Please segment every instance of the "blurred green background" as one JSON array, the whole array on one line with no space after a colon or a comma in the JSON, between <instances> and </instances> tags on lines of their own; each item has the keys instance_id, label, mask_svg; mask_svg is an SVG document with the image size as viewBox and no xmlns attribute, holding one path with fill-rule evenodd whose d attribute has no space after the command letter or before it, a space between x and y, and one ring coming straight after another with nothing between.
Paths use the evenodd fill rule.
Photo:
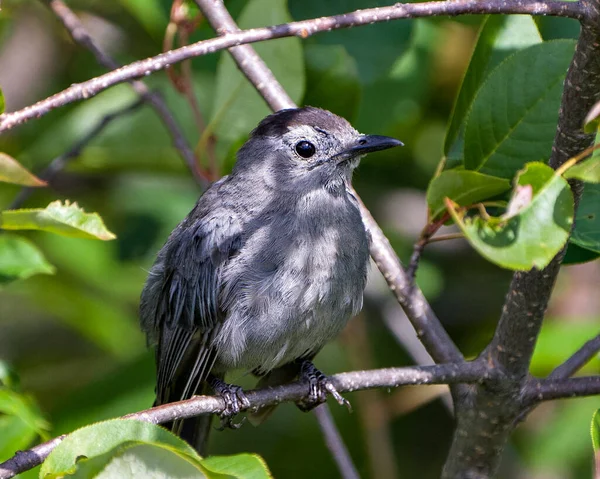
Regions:
<instances>
[{"instance_id":1,"label":"blurred green background","mask_svg":"<svg viewBox=\"0 0 600 479\"><path fill-rule=\"evenodd\" d=\"M36 190L24 206L41 208L54 199L71 199L90 211L97 211L119 239L109 242L69 239L45 233L27 235L57 268L55 276L37 276L5 286L0 291L0 359L20 377L20 388L33 397L50 423L52 437L92 422L152 406L154 383L153 358L137 325L138 298L148 270L168 234L191 208L200 193L156 114L147 106L114 121L44 189ZM407 146L368 157L355 174L354 184L405 262L412 245L426 221L425 189L440 160L448 117L475 42L481 18L404 20L317 35L306 40L287 39L255 45L296 102L326 108L346 117L361 132L395 136ZM331 404L336 421L362 477L438 477L451 437L453 422L443 400L445 388L417 387L349 394L355 413ZM4 0L0 12L0 83L10 112L103 72L90 53L73 44L59 22L39 2ZM192 60L193 88L206 129L197 123L188 100L176 90L164 71L144 79L163 94L192 146L198 149L203 168L215 177L229 172L237 149L268 109L235 68L225 52ZM466 357L474 357L487 344L494 330L511 274L486 262L460 240L428 246L417 277L421 287ZM586 478L591 476L592 458L589 428L592 412L600 406L597 397L544 404L515 433L499 475L508 478ZM424 353L376 268L372 267L363 313L352 321L340 339L317 356L316 364L327 373L356 369L409 365ZM262 454L276 477L336 477L338 473L321 436L314 415L305 415L286 403L263 426L213 433L212 453L252 451ZM126 107L137 98L129 86L122 84L84 102L63 107L0 136L0 148L37 173L94 127L106 115ZM536 351L532 373L543 376L598 331L600 267L597 262L563 268ZM123 64L161 52L172 3L167 0L69 1L97 42ZM268 25L386 4L371 0L251 0L226 2L243 27ZM577 38L578 24L567 19L544 19L537 24L545 38ZM0 187L0 210L8 207L20 189L3 183ZM213 37L213 32L202 20L189 41ZM0 461L12 455L9 444L0 437ZM231 381L252 387L252 377L230 377ZM596 359L585 371L598 372L600 364Z\"/></svg>"}]
</instances>

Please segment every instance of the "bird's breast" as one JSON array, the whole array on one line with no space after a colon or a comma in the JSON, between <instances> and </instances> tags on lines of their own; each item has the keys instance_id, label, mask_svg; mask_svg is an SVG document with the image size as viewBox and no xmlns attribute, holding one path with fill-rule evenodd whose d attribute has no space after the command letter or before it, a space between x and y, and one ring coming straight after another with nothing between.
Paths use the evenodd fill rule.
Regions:
<instances>
[{"instance_id":1,"label":"bird's breast","mask_svg":"<svg viewBox=\"0 0 600 479\"><path fill-rule=\"evenodd\" d=\"M266 371L319 349L338 334L351 316L361 310L368 260L368 241L357 209L347 201L337 201L322 206L318 214L308 214L307 203L297 205L296 211L289 211L284 215L273 215L257 227L240 252L228 265L225 272L226 285L223 291L223 299L227 313L218 342L219 362L228 363L226 368L262 369Z\"/></svg>"}]
</instances>

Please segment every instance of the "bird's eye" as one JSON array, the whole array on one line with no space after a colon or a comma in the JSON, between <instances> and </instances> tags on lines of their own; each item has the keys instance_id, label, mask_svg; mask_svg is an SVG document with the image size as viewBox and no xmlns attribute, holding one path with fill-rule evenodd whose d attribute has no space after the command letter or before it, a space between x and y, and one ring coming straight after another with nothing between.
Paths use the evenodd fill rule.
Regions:
<instances>
[{"instance_id":1,"label":"bird's eye","mask_svg":"<svg viewBox=\"0 0 600 479\"><path fill-rule=\"evenodd\" d=\"M314 145L308 141L304 140L297 143L295 147L296 152L303 158L309 158L314 155L316 150Z\"/></svg>"}]
</instances>

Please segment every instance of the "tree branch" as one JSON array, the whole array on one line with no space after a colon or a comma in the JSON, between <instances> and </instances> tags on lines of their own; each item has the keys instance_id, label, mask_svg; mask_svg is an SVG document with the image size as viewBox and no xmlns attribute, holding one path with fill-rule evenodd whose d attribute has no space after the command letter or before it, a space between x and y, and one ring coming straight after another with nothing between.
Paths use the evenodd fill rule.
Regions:
<instances>
[{"instance_id":1,"label":"tree branch","mask_svg":"<svg viewBox=\"0 0 600 479\"><path fill-rule=\"evenodd\" d=\"M576 352L562 364L554 369L548 377L548 379L567 379L578 371L588 363L600 350L600 333L599 335L588 341Z\"/></svg>"},{"instance_id":2,"label":"tree branch","mask_svg":"<svg viewBox=\"0 0 600 479\"><path fill-rule=\"evenodd\" d=\"M335 461L340 472L341 479L360 479L359 475L343 440L336 426L330 410L327 404L322 404L313 411L317 419L325 440L326 445Z\"/></svg>"},{"instance_id":3,"label":"tree branch","mask_svg":"<svg viewBox=\"0 0 600 479\"><path fill-rule=\"evenodd\" d=\"M527 376L532 355L552 290L564 255L564 250L543 270L522 271L514 274L497 329L491 342L482 356L507 378L501 383L488 383L477 388L457 405L457 426L443 476L447 478L464 477L488 477L493 475L498 466L503 449L517 421L526 409L520 401L528 380ZM594 136L583 133L582 128L584 117L600 96L600 0L583 0L578 8L586 12L576 50L566 77L556 134L549 163L551 167L556 168L591 144ZM572 187L576 203L580 194L580 187L576 183ZM571 382L572 387L579 387L580 382Z\"/></svg>"},{"instance_id":4,"label":"tree branch","mask_svg":"<svg viewBox=\"0 0 600 479\"><path fill-rule=\"evenodd\" d=\"M491 373L483 362L477 361L418 367L393 368L343 373L331 376L330 380L339 392L350 392L364 389L397 387L402 385L475 383L489 377ZM156 424L208 414L219 414L225 409L223 398L215 396L196 396L192 399L164 405L124 416L124 418L131 418ZM0 465L0 479L7 479L41 464L49 454L67 435L63 435L25 451L20 452ZM288 402L296 402L305 398L308 392L306 383L295 382L286 385L245 392L252 409Z\"/></svg>"},{"instance_id":5,"label":"tree branch","mask_svg":"<svg viewBox=\"0 0 600 479\"><path fill-rule=\"evenodd\" d=\"M159 93L151 91L142 81L129 79L132 87L140 97L154 109L164 124L172 139L173 145L179 152L198 183L205 189L209 183L208 177L199 169L195 154L187 142L175 119ZM95 57L98 63L110 70L120 68L119 64L97 46L79 19L62 0L42 0L50 8L63 24L65 28L76 43L90 51ZM0 115L1 119L5 115Z\"/></svg>"},{"instance_id":6,"label":"tree branch","mask_svg":"<svg viewBox=\"0 0 600 479\"><path fill-rule=\"evenodd\" d=\"M291 36L306 38L315 33L400 19L429 17L434 16L456 16L466 14L522 14L558 16L581 19L585 13L579 2L514 0L510 2L503 0L456 0L405 4L399 3L392 6L360 10L345 14L314 19L226 34L218 38L202 41L135 62L108 73L81 83L73 85L59 93L38 102L21 110L0 115L0 133L32 119L45 115L54 109L70 103L92 97L112 86L151 74L166 68L170 65L188 59L244 44Z\"/></svg>"},{"instance_id":7,"label":"tree branch","mask_svg":"<svg viewBox=\"0 0 600 479\"><path fill-rule=\"evenodd\" d=\"M535 404L544 401L559 399L572 398L596 395L600 394L600 376L587 376L562 379L548 379L531 381L525 389L523 400L524 404Z\"/></svg>"},{"instance_id":8,"label":"tree branch","mask_svg":"<svg viewBox=\"0 0 600 479\"><path fill-rule=\"evenodd\" d=\"M556 384L561 383L561 388L569 388L562 383L588 363L600 350L600 334L594 338L588 341L568 359L562 364L557 367L543 380L537 380L531 379L526 384L522 410L515 421L515 424L522 422L536 405L541 401L548 400L544 396L543 388L552 388L552 384ZM571 392L576 392L578 387L581 387L578 382L571 383L575 389ZM573 396L568 395L565 397L574 397L579 395ZM537 396L541 393L541 397Z\"/></svg>"}]
</instances>

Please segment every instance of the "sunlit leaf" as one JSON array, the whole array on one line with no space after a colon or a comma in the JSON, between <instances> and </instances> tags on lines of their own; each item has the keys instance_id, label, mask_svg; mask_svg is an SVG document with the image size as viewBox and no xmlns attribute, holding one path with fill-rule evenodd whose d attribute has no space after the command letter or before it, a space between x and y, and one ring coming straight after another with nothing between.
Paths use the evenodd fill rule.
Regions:
<instances>
[{"instance_id":1,"label":"sunlit leaf","mask_svg":"<svg viewBox=\"0 0 600 479\"><path fill-rule=\"evenodd\" d=\"M113 419L84 427L72 433L54 449L43 464L40 473L41 479L51 479L69 475L76 478L94 477L100 479L134 479L140 477L206 478L268 479L272 477L262 459L258 455L246 454L201 459L192 447L169 431L157 425L134 420Z\"/></svg>"},{"instance_id":2,"label":"sunlit leaf","mask_svg":"<svg viewBox=\"0 0 600 479\"><path fill-rule=\"evenodd\" d=\"M461 206L467 206L476 203L504 192L510 189L510 182L505 179L494 177L476 172L464 170L449 170L442 173L431 181L427 191L427 202L431 212L431 219L435 218L445 210L444 198L448 197L455 203Z\"/></svg>"},{"instance_id":3,"label":"sunlit leaf","mask_svg":"<svg viewBox=\"0 0 600 479\"><path fill-rule=\"evenodd\" d=\"M36 274L54 274L55 268L47 261L42 253L33 243L26 239L12 234L0 234L0 284L19 279L25 279Z\"/></svg>"},{"instance_id":4,"label":"sunlit leaf","mask_svg":"<svg viewBox=\"0 0 600 479\"><path fill-rule=\"evenodd\" d=\"M165 445L133 442L123 444L104 454L90 458L83 458L77 461L77 471L68 477L75 479L127 479L150 478L197 479L203 479L207 477L197 459L188 455L179 453L174 449ZM62 477L51 474L46 478Z\"/></svg>"},{"instance_id":5,"label":"sunlit leaf","mask_svg":"<svg viewBox=\"0 0 600 479\"><path fill-rule=\"evenodd\" d=\"M46 182L38 178L30 172L17 161L15 159L4 153L0 153L0 181L27 186L33 186L35 187L46 186Z\"/></svg>"},{"instance_id":6,"label":"sunlit leaf","mask_svg":"<svg viewBox=\"0 0 600 479\"><path fill-rule=\"evenodd\" d=\"M518 48L523 48L543 41L532 17L524 15L507 16L494 15L486 17L481 27L475 48L473 52L450 118L444 144L444 154L448 155L459 135L469 111L474 98L490 70Z\"/></svg>"},{"instance_id":7,"label":"sunlit leaf","mask_svg":"<svg viewBox=\"0 0 600 479\"><path fill-rule=\"evenodd\" d=\"M550 154L555 132L564 78L574 50L574 42L567 40L558 40L532 46L511 56L492 72L476 96L467 123L465 133L464 164L466 168L497 176L511 178L525 163L533 161L546 161Z\"/></svg>"},{"instance_id":8,"label":"sunlit leaf","mask_svg":"<svg viewBox=\"0 0 600 479\"><path fill-rule=\"evenodd\" d=\"M224 52L219 60L216 79L216 90L211 123L219 139L233 141L248 134L262 118L269 114L270 110L263 99L240 71L228 53ZM301 41L297 38L285 38L274 42L264 42L253 45L258 53L293 100L298 104L303 96L305 85L305 69ZM251 0L246 3L238 21L240 29L281 24L291 21L285 0Z\"/></svg>"},{"instance_id":9,"label":"sunlit leaf","mask_svg":"<svg viewBox=\"0 0 600 479\"><path fill-rule=\"evenodd\" d=\"M587 183L584 188L583 194L580 200L576 215L575 226L571 239L573 243L586 249L600 253L600 184L595 184Z\"/></svg>"},{"instance_id":10,"label":"sunlit leaf","mask_svg":"<svg viewBox=\"0 0 600 479\"><path fill-rule=\"evenodd\" d=\"M201 461L202 466L210 472L222 475L226 475L241 479L270 479L272 477L266 464L262 458L255 454L237 454L239 455L221 456L214 456L206 458Z\"/></svg>"},{"instance_id":11,"label":"sunlit leaf","mask_svg":"<svg viewBox=\"0 0 600 479\"><path fill-rule=\"evenodd\" d=\"M566 171L563 176L568 179L576 179L591 183L600 183L600 156L596 156L592 158L582 162L577 163Z\"/></svg>"},{"instance_id":12,"label":"sunlit leaf","mask_svg":"<svg viewBox=\"0 0 600 479\"><path fill-rule=\"evenodd\" d=\"M77 430L67 436L51 453L41 467L40 478L44 478L49 474L56 476L62 474L68 474L75 471L78 458L82 456L89 458L105 454L117 447L132 442L136 442L156 444L160 443L190 457L199 458L194 449L184 441L160 426L131 419L114 419L90 425Z\"/></svg>"},{"instance_id":13,"label":"sunlit leaf","mask_svg":"<svg viewBox=\"0 0 600 479\"><path fill-rule=\"evenodd\" d=\"M517 209L511 217L501 217L483 218L479 216L467 217L450 202L448 206L452 217L473 247L487 259L503 267L516 270L529 270L535 267L539 269L544 268L561 249L568 239L573 217L574 206L572 193L566 180L557 174L547 165L540 163L529 163L518 175L515 187L517 194L525 187L531 188L532 197L530 202Z\"/></svg>"},{"instance_id":14,"label":"sunlit leaf","mask_svg":"<svg viewBox=\"0 0 600 479\"><path fill-rule=\"evenodd\" d=\"M87 213L75 203L55 201L51 203L44 209L30 209L8 210L0 213L0 228L12 230L38 230L47 231L71 237L92 239L111 240L116 236L108 230L97 213Z\"/></svg>"},{"instance_id":15,"label":"sunlit leaf","mask_svg":"<svg viewBox=\"0 0 600 479\"><path fill-rule=\"evenodd\" d=\"M2 91L0 88L0 114L4 113L5 107L5 99Z\"/></svg>"}]
</instances>

